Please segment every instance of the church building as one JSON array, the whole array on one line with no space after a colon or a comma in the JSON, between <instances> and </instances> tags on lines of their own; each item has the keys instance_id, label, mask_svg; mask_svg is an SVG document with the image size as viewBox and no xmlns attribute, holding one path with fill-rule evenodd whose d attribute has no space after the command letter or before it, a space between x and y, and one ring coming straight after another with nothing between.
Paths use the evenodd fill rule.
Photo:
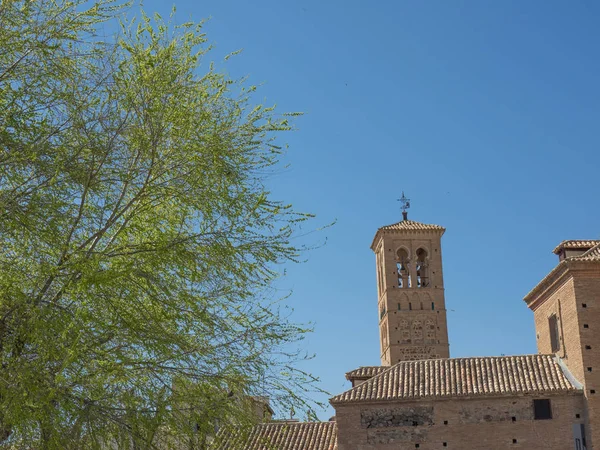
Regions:
<instances>
[{"instance_id":1,"label":"church building","mask_svg":"<svg viewBox=\"0 0 600 450\"><path fill-rule=\"evenodd\" d=\"M357 368L345 374L353 387L329 400L336 414L329 422L308 422L272 421L257 425L237 448L234 434L221 445L220 450L239 448L247 450L431 450L435 449L494 450L518 448L548 450L600 450L600 240L571 240L560 243L554 250L558 258L557 266L524 297L525 303L534 313L538 354L494 357L450 358L444 289L441 239L445 231L443 227L409 220L404 210L402 221L378 229L371 245L376 263L381 365Z\"/></svg>"}]
</instances>

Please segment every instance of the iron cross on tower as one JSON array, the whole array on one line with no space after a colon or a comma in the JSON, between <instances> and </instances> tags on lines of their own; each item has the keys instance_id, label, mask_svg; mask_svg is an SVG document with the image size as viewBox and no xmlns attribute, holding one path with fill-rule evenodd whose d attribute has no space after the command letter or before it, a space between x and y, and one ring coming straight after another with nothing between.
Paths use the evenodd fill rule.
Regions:
<instances>
[{"instance_id":1,"label":"iron cross on tower","mask_svg":"<svg viewBox=\"0 0 600 450\"><path fill-rule=\"evenodd\" d=\"M410 207L410 199L406 198L404 193L402 190L402 197L397 201L400 201L402 205L401 207L403 218L403 220L407 220L407 215L408 215L407 211Z\"/></svg>"}]
</instances>

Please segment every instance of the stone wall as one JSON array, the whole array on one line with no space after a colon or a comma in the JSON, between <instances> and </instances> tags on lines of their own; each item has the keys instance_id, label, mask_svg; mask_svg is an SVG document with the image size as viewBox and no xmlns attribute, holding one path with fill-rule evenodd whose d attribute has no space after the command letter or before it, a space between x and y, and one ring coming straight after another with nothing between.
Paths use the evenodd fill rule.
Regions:
<instances>
[{"instance_id":1,"label":"stone wall","mask_svg":"<svg viewBox=\"0 0 600 450\"><path fill-rule=\"evenodd\" d=\"M335 404L338 430L338 450L390 450L427 449L494 450L518 448L553 450L564 450L574 448L572 426L583 422L583 395L570 395L550 396L553 417L549 420L533 420L533 397L524 396L514 397L499 397L484 399L460 399L412 402L392 402L372 404Z\"/></svg>"}]
</instances>

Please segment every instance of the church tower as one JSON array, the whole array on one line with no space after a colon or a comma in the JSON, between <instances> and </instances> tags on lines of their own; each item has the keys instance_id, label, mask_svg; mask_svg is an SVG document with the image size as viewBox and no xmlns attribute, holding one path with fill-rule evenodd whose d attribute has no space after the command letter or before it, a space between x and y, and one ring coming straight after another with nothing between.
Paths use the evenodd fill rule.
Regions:
<instances>
[{"instance_id":1,"label":"church tower","mask_svg":"<svg viewBox=\"0 0 600 450\"><path fill-rule=\"evenodd\" d=\"M449 349L442 269L441 238L445 230L442 226L424 224L407 219L407 212L403 211L403 221L379 228L370 247L376 253L381 360L382 365L389 366L401 361L426 359L449 358Z\"/></svg>"}]
</instances>

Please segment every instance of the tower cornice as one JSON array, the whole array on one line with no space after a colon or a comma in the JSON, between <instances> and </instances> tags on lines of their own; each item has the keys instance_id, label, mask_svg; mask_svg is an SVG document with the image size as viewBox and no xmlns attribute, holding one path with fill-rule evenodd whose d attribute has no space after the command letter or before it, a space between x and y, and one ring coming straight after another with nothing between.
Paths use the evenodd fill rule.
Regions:
<instances>
[{"instance_id":1,"label":"tower cornice","mask_svg":"<svg viewBox=\"0 0 600 450\"><path fill-rule=\"evenodd\" d=\"M410 220L401 220L403 221L381 227L377 231L374 237L370 248L375 252L376 245L380 237L384 234L401 234L406 235L407 233L414 234L433 234L441 237L445 233L445 228L441 226L432 224L426 224Z\"/></svg>"},{"instance_id":2,"label":"tower cornice","mask_svg":"<svg viewBox=\"0 0 600 450\"><path fill-rule=\"evenodd\" d=\"M535 310L538 306L544 302L546 298L572 276L574 272L583 273L588 271L592 274L596 274L600 265L600 259L590 259L570 258L562 261L535 286L523 299L527 304L530 309Z\"/></svg>"}]
</instances>

